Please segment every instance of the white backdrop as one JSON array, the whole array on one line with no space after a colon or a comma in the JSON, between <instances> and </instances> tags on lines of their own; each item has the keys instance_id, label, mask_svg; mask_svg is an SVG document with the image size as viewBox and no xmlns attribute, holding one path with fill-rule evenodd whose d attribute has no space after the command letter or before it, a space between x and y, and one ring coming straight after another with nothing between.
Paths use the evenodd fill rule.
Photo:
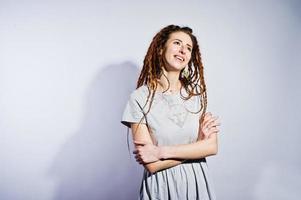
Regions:
<instances>
[{"instance_id":1,"label":"white backdrop","mask_svg":"<svg viewBox=\"0 0 301 200\"><path fill-rule=\"evenodd\" d=\"M120 124L121 115L129 94L133 89L148 46L155 33L168 24L188 25L193 28L200 44L208 90L209 110L221 117L222 124L219 142L220 146L218 155L207 159L218 199L270 200L299 199L301 183L300 128L299 103L301 99L300 89L301 15L301 3L297 0L278 0L180 1L176 0L158 1L33 1L16 1L0 0L0 200L58 200L73 199L84 200L103 199L137 199L141 177L141 167L131 158L127 148L127 129Z\"/></svg>"}]
</instances>

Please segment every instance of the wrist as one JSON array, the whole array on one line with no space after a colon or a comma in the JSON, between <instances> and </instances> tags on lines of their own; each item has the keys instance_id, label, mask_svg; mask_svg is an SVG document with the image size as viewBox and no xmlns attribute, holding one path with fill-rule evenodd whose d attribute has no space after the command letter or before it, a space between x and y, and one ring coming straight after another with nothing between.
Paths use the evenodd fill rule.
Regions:
<instances>
[{"instance_id":1,"label":"wrist","mask_svg":"<svg viewBox=\"0 0 301 200\"><path fill-rule=\"evenodd\" d=\"M159 148L159 158L163 160L170 158L168 156L168 147L166 146L162 146L160 147Z\"/></svg>"}]
</instances>

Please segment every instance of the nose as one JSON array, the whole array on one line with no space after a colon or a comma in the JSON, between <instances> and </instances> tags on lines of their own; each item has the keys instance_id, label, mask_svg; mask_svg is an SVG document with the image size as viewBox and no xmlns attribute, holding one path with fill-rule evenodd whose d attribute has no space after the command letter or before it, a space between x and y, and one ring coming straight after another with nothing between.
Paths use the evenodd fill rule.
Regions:
<instances>
[{"instance_id":1,"label":"nose","mask_svg":"<svg viewBox=\"0 0 301 200\"><path fill-rule=\"evenodd\" d=\"M185 50L184 46L182 44L180 47L180 52L181 54L185 54L186 53Z\"/></svg>"}]
</instances>

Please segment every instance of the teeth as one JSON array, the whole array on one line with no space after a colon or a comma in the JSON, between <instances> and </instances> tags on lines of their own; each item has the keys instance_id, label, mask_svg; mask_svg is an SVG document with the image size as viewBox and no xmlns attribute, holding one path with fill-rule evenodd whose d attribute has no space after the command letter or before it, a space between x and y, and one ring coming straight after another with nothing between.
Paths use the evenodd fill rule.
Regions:
<instances>
[{"instance_id":1,"label":"teeth","mask_svg":"<svg viewBox=\"0 0 301 200\"><path fill-rule=\"evenodd\" d=\"M178 56L175 57L179 59L182 61L184 61L184 59Z\"/></svg>"}]
</instances>

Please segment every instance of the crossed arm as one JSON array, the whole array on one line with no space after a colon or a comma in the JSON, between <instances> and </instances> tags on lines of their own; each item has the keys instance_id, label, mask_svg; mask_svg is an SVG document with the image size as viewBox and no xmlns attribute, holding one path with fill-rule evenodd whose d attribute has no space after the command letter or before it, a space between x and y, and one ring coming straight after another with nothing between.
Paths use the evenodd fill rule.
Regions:
<instances>
[{"instance_id":1,"label":"crossed arm","mask_svg":"<svg viewBox=\"0 0 301 200\"><path fill-rule=\"evenodd\" d=\"M147 127L145 124L132 124L131 127L133 134L133 138L136 150L132 153L136 154L135 158L139 163L144 165L147 170L152 173L175 166L181 164L185 160L194 159L198 159L217 154L218 147L217 142L217 133L220 131L216 128L221 124L217 121L217 117L213 117L210 113L206 113L204 121L200 123L199 134L198 140L195 142L190 144L186 144L169 146L161 146L159 147L154 145Z\"/></svg>"}]
</instances>

